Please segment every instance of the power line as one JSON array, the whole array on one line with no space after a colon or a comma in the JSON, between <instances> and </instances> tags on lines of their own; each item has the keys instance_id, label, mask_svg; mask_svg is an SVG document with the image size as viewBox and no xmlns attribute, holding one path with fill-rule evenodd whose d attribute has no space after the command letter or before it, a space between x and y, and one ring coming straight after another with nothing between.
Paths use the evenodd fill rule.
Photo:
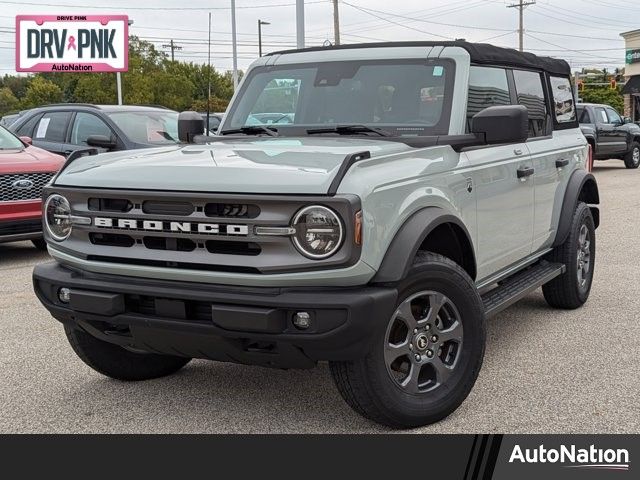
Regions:
<instances>
[{"instance_id":1,"label":"power line","mask_svg":"<svg viewBox=\"0 0 640 480\"><path fill-rule=\"evenodd\" d=\"M112 7L106 6L86 5L68 4L48 3L17 1L9 1L1 0L0 4L22 5L26 5L54 7L61 7L78 9L80 8L108 10L120 10L124 9L131 10L173 11L200 11L223 10L230 10L232 7L183 7L153 7L119 6ZM237 6L236 9L254 9L267 8L295 6L295 3L282 3L280 4L267 4L255 5ZM325 3L324 0L307 1L305 5Z\"/></svg>"}]
</instances>

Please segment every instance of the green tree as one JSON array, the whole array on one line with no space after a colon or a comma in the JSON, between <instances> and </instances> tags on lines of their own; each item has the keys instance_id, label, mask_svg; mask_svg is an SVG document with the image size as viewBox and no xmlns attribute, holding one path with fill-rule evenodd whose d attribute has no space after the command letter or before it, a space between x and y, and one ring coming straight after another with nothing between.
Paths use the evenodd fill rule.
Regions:
<instances>
[{"instance_id":1,"label":"green tree","mask_svg":"<svg viewBox=\"0 0 640 480\"><path fill-rule=\"evenodd\" d=\"M19 100L15 96L12 91L9 87L2 87L0 90L0 116L14 111L19 108Z\"/></svg>"},{"instance_id":2,"label":"green tree","mask_svg":"<svg viewBox=\"0 0 640 480\"><path fill-rule=\"evenodd\" d=\"M612 90L610 87L596 86L590 86L587 82L582 92L580 92L580 96L585 103L592 103L605 104L609 105L622 114L624 109L624 102L623 97L618 88Z\"/></svg>"},{"instance_id":3,"label":"green tree","mask_svg":"<svg viewBox=\"0 0 640 480\"><path fill-rule=\"evenodd\" d=\"M77 79L73 93L73 101L80 102L100 104L112 104L116 102L117 97L116 82L113 74L85 74ZM67 101L71 100L65 95Z\"/></svg>"},{"instance_id":4,"label":"green tree","mask_svg":"<svg viewBox=\"0 0 640 480\"><path fill-rule=\"evenodd\" d=\"M21 102L23 108L32 108L43 105L60 102L63 100L63 91L58 85L40 76L33 77L33 79L27 89L24 97Z\"/></svg>"}]
</instances>

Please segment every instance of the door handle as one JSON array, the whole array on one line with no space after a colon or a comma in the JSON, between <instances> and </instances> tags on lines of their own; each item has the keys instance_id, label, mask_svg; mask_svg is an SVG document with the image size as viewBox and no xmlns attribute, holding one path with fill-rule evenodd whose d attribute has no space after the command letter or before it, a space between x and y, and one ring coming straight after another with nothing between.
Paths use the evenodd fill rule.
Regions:
<instances>
[{"instance_id":1,"label":"door handle","mask_svg":"<svg viewBox=\"0 0 640 480\"><path fill-rule=\"evenodd\" d=\"M557 160L555 163L556 168L561 168L566 166L569 164L569 160L567 159L560 159L562 160Z\"/></svg>"},{"instance_id":2,"label":"door handle","mask_svg":"<svg viewBox=\"0 0 640 480\"><path fill-rule=\"evenodd\" d=\"M524 180L528 177L534 174L534 168L530 167L522 167L517 170L517 175L518 179Z\"/></svg>"},{"instance_id":3,"label":"door handle","mask_svg":"<svg viewBox=\"0 0 640 480\"><path fill-rule=\"evenodd\" d=\"M523 151L520 149L514 149L514 154L520 156L518 155L522 155Z\"/></svg>"}]
</instances>

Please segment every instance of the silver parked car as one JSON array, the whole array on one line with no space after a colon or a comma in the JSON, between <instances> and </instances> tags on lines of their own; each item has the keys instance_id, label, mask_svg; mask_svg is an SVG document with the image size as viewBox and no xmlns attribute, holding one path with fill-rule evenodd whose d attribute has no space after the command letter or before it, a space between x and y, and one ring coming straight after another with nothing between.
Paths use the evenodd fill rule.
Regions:
<instances>
[{"instance_id":1,"label":"silver parked car","mask_svg":"<svg viewBox=\"0 0 640 480\"><path fill-rule=\"evenodd\" d=\"M33 285L40 300L63 325L73 349L84 362L104 375L123 380L143 380L174 373L194 357L280 368L308 368L327 360L339 391L352 409L374 421L394 427L412 427L438 421L453 412L470 393L481 367L485 345L485 320L540 287L552 308L574 309L586 303L593 280L599 196L587 143L579 128L567 62L494 46L457 41L393 43L314 48L262 56L250 67L215 137L204 137L202 119L196 112L182 112L177 131L184 144L133 152L116 152L81 158L69 163L45 191L46 239L55 262L36 266Z\"/></svg>"}]
</instances>

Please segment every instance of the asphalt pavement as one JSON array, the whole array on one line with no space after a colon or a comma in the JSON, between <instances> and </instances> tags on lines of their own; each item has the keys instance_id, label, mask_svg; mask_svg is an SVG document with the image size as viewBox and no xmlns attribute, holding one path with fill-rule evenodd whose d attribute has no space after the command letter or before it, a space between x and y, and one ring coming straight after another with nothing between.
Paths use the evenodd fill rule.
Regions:
<instances>
[{"instance_id":1,"label":"asphalt pavement","mask_svg":"<svg viewBox=\"0 0 640 480\"><path fill-rule=\"evenodd\" d=\"M125 383L105 378L84 365L70 349L60 324L49 316L32 292L31 274L34 264L48 260L47 254L35 250L28 242L0 245L0 324L2 328L0 355L0 433L36 432L151 433L194 433L199 432L256 433L384 432L388 430L362 418L348 408L334 387L326 364L309 371L284 371L195 360L174 376L146 382ZM418 433L640 433L640 170L626 170L620 161L596 162L595 174L599 182L601 201L601 226L597 232L596 273L590 299L583 308L573 311L558 311L548 308L539 290L489 321L486 356L480 376L470 396L456 412L438 424L410 431Z\"/></svg>"}]
</instances>

